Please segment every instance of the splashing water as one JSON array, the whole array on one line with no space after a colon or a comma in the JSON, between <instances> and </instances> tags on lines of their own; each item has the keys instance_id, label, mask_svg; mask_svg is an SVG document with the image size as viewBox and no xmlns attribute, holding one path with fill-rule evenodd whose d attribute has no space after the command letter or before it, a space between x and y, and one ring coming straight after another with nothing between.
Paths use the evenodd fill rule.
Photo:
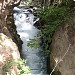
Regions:
<instances>
[{"instance_id":1,"label":"splashing water","mask_svg":"<svg viewBox=\"0 0 75 75\"><path fill-rule=\"evenodd\" d=\"M14 8L14 12L13 16L14 14L14 19L16 27L17 32L20 36L20 37L23 42L22 48L22 52L24 59L27 59L27 64L25 64L29 66L31 70L31 74L34 75L47 75L46 72L47 74L47 69L46 60L44 56L43 56L41 51L43 50L40 48L36 48L38 49L32 48L27 46L27 42L31 39L34 39L35 35L37 38L37 34L40 30L35 27L34 24L40 19L38 18L34 21L35 16L30 12L29 13L28 9L22 9L22 10L16 7Z\"/></svg>"}]
</instances>

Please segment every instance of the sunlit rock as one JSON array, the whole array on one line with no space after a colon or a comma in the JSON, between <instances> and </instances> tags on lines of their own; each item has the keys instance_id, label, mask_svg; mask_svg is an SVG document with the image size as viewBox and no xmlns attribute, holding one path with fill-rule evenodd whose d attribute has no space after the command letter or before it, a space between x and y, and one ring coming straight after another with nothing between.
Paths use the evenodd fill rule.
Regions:
<instances>
[{"instance_id":1,"label":"sunlit rock","mask_svg":"<svg viewBox=\"0 0 75 75\"><path fill-rule=\"evenodd\" d=\"M0 75L2 75L2 72L4 72L3 69L2 69L6 61L9 61L9 60L16 60L20 58L20 55L17 47L16 44L12 41L13 40L2 33L0 33ZM9 71L12 72L13 71L13 73L14 75L18 75L16 74L17 73L17 67L16 67L17 65L14 64L14 65L11 71L10 71L11 68L9 67ZM9 75L9 74L6 74ZM8 72L8 73L10 73Z\"/></svg>"}]
</instances>

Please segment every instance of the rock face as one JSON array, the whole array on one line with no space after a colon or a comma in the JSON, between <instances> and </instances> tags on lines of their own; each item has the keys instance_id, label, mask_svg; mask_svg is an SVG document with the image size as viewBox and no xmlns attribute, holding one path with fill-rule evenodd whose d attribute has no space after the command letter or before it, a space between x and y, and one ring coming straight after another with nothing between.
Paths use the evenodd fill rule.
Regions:
<instances>
[{"instance_id":1,"label":"rock face","mask_svg":"<svg viewBox=\"0 0 75 75\"><path fill-rule=\"evenodd\" d=\"M4 72L5 72L5 70L4 69L9 69L10 73L12 73L13 70L13 73L14 75L17 75L17 71L18 70L16 66L18 66L15 64L13 66L12 69L11 69L11 67L8 68L6 67L4 69L3 68L5 64L7 65L9 65L9 64L6 64L6 61L13 60L15 59L15 60L20 58L20 56L18 51L18 49L15 43L13 42L12 39L8 38L7 36L2 33L0 33L0 75L3 75ZM10 71L10 69L12 70ZM11 64L12 65L12 64ZM7 71L6 71L7 72ZM8 72L9 73L9 72ZM8 75L9 75L9 74Z\"/></svg>"},{"instance_id":2,"label":"rock face","mask_svg":"<svg viewBox=\"0 0 75 75\"><path fill-rule=\"evenodd\" d=\"M51 64L50 65L52 69L56 64L56 63L60 61L60 59L64 56L63 60L58 64L55 70L56 72L57 73L53 75L75 75L75 27L73 24L72 26L68 24L62 24L64 25L59 27L59 28L55 33L53 38L52 45L51 44L52 49L50 57ZM60 74L58 74L58 72L59 70ZM65 57L64 55L65 53Z\"/></svg>"},{"instance_id":3,"label":"rock face","mask_svg":"<svg viewBox=\"0 0 75 75\"><path fill-rule=\"evenodd\" d=\"M17 33L15 24L14 24L13 11L14 6L15 6L17 5L12 5L12 2L15 0L5 0L4 6L5 5L6 6L2 7L2 3L4 1L4 0L2 0L2 2L0 0L0 2L1 6L0 7L1 8L0 11L0 33L3 33L12 39L13 39L13 40L17 45L20 51L21 51L22 46L21 48L22 44L22 42L19 35ZM18 1L20 2L21 0Z\"/></svg>"},{"instance_id":4,"label":"rock face","mask_svg":"<svg viewBox=\"0 0 75 75\"><path fill-rule=\"evenodd\" d=\"M16 64L13 64L12 66L12 70L9 63L8 65L6 63L7 62L11 60L20 58L20 54L19 53L18 48L21 50L22 41L20 39L18 34L17 36L17 33L16 28L14 24L13 11L13 7L15 6L11 5L14 0L1 0L0 3L0 75L7 75L11 75L12 72L14 75L18 75L17 72L17 68ZM3 74L6 70L6 73L9 69L9 72L7 74ZM9 66L8 67L7 69L6 66L5 67L3 66L6 65ZM4 70L3 69L3 68L4 67ZM10 71L10 74L9 73Z\"/></svg>"}]
</instances>

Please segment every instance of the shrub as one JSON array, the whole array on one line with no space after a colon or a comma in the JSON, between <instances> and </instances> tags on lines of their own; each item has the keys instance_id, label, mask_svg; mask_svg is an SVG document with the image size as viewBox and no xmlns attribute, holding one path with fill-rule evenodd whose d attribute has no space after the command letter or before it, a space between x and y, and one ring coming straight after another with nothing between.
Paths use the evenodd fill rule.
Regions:
<instances>
[{"instance_id":1,"label":"shrub","mask_svg":"<svg viewBox=\"0 0 75 75\"><path fill-rule=\"evenodd\" d=\"M10 59L12 60L5 61L5 63L2 68L2 75L7 75L7 73L10 73L10 75L12 74L11 70L13 69L13 65L17 65L18 73L18 75L30 74L30 68L27 66L25 66L25 60L20 59L16 60ZM16 68L15 67L15 69L16 69Z\"/></svg>"},{"instance_id":2,"label":"shrub","mask_svg":"<svg viewBox=\"0 0 75 75\"><path fill-rule=\"evenodd\" d=\"M43 48L43 49L48 50L49 50L50 43L51 43L54 32L55 32L59 25L61 25L61 24L66 18L67 16L65 15L69 13L67 12L71 9L67 7L50 7L48 10L46 7L44 11L43 9L39 15L40 18L42 22L44 22L42 25L41 23L42 27L41 32L42 32L43 46L42 44Z\"/></svg>"},{"instance_id":3,"label":"shrub","mask_svg":"<svg viewBox=\"0 0 75 75\"><path fill-rule=\"evenodd\" d=\"M50 51L49 47L50 49L50 43L51 45L53 35L56 30L59 26L60 24L61 26L61 23L65 20L66 20L67 17L66 13L67 15L70 9L69 7L54 7L46 8L45 6L45 9L40 11L39 16L39 17L41 21L41 26L40 30L41 28L41 33L36 34L38 35L41 34L43 35L40 35L41 42L36 40L38 40L38 38L32 39L31 40L30 42L29 40L28 46L35 47L39 47L39 43L40 45L44 50L43 49L44 54L48 55L48 54ZM38 43L36 45L36 42L40 42Z\"/></svg>"}]
</instances>

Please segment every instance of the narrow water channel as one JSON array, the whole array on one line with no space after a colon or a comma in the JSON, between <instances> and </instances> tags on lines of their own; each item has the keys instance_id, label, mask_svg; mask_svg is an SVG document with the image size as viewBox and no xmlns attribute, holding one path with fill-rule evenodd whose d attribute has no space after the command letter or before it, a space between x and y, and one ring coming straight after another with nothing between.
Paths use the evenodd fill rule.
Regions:
<instances>
[{"instance_id":1,"label":"narrow water channel","mask_svg":"<svg viewBox=\"0 0 75 75\"><path fill-rule=\"evenodd\" d=\"M37 34L40 30L35 27L34 24L35 22L39 20L39 18L35 19L37 20L33 19L36 17L29 11L27 10L29 9L25 9L21 8L22 9L15 7L14 9L14 13L13 16L14 14L14 19L16 27L17 32L20 36L21 40L23 41L22 50L23 58L27 60L26 66L27 65L30 67L31 71L31 75L47 75L47 64L46 59L43 54L42 51L44 51L40 48L32 48L28 46L27 45L28 41L30 41L30 39L34 39L35 35L37 38Z\"/></svg>"}]
</instances>

